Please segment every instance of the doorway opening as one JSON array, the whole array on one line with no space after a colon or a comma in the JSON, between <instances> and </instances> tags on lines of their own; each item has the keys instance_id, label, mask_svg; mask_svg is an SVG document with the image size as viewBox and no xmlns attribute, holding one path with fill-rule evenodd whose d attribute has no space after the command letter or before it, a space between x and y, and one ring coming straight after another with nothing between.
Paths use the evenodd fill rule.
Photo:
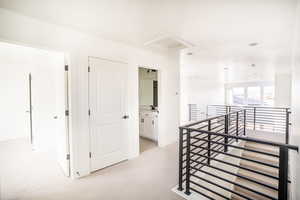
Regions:
<instances>
[{"instance_id":1,"label":"doorway opening","mask_svg":"<svg viewBox=\"0 0 300 200\"><path fill-rule=\"evenodd\" d=\"M159 95L158 88L158 70L154 69L139 67L139 135L140 153L144 152L157 147L158 143L158 131L159 107L158 103L159 98L158 93Z\"/></svg>"},{"instance_id":2,"label":"doorway opening","mask_svg":"<svg viewBox=\"0 0 300 200\"><path fill-rule=\"evenodd\" d=\"M0 82L1 102L0 107L1 113L0 118L1 122L0 131L0 150L1 173L2 177L7 184L7 191L3 191L11 198L20 189L25 190L33 188L50 177L70 176L70 162L69 147L68 124L68 115L65 114L68 109L68 73L65 64L65 54L61 52L57 52L27 47L8 43L0 42Z\"/></svg>"}]
</instances>

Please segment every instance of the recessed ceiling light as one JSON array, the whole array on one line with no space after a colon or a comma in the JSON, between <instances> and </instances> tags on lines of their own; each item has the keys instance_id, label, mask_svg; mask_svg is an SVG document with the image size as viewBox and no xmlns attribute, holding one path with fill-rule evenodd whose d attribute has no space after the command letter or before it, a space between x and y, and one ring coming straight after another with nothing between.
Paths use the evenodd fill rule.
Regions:
<instances>
[{"instance_id":1,"label":"recessed ceiling light","mask_svg":"<svg viewBox=\"0 0 300 200\"><path fill-rule=\"evenodd\" d=\"M193 55L193 53L191 52L189 52L185 55Z\"/></svg>"},{"instance_id":2,"label":"recessed ceiling light","mask_svg":"<svg viewBox=\"0 0 300 200\"><path fill-rule=\"evenodd\" d=\"M259 44L255 42L252 43L249 43L249 46L257 46Z\"/></svg>"}]
</instances>

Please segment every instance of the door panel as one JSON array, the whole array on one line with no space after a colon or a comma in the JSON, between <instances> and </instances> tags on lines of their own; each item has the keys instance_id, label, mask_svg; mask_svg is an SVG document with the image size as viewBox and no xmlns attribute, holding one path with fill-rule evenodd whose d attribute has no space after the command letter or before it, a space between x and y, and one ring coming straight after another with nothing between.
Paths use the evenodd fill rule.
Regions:
<instances>
[{"instance_id":1,"label":"door panel","mask_svg":"<svg viewBox=\"0 0 300 200\"><path fill-rule=\"evenodd\" d=\"M55 119L56 127L56 144L55 148L56 152L56 157L59 164L61 168L66 176L70 176L70 158L66 158L68 157L66 156L70 154L69 149L69 121L68 117L64 111L69 110L68 101L68 73L69 72L65 71L64 65L59 64L61 65L57 65L56 72L56 80L55 78L56 84L56 115L57 119Z\"/></svg>"},{"instance_id":2,"label":"door panel","mask_svg":"<svg viewBox=\"0 0 300 200\"><path fill-rule=\"evenodd\" d=\"M64 54L55 52L41 51L36 55L35 60L36 64L32 70L32 79L31 83L32 89L32 105L33 141L34 149L37 151L44 152L56 159L61 168L66 176L69 176L70 172L69 167L69 160L67 160L67 154L69 154L68 127L68 120L65 115L65 111L67 108L67 84L65 68Z\"/></svg>"},{"instance_id":3,"label":"door panel","mask_svg":"<svg viewBox=\"0 0 300 200\"><path fill-rule=\"evenodd\" d=\"M126 120L122 118L126 114L125 103L125 95L127 71L127 65L123 64L95 58L90 58L90 63L89 84L90 88L89 93L89 100L91 112L90 121L90 131L91 151L92 155L91 160L91 170L94 171L127 159L126 146L127 142Z\"/></svg>"}]
</instances>

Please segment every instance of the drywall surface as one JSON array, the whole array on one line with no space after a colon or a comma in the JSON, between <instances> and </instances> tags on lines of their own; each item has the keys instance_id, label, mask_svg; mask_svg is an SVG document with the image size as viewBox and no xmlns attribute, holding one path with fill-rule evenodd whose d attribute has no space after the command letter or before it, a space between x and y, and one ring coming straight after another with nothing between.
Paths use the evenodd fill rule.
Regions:
<instances>
[{"instance_id":1,"label":"drywall surface","mask_svg":"<svg viewBox=\"0 0 300 200\"><path fill-rule=\"evenodd\" d=\"M291 75L289 74L276 74L275 77L275 106L282 107L289 107L291 104Z\"/></svg>"},{"instance_id":2,"label":"drywall surface","mask_svg":"<svg viewBox=\"0 0 300 200\"><path fill-rule=\"evenodd\" d=\"M70 66L70 81L71 89L70 93L71 105L70 113L71 121L71 161L72 177L78 177L90 174L89 157L89 128L88 124L89 120L87 112L89 107L88 102L88 57L92 56L125 62L129 64L128 77L128 114L130 117L128 121L128 129L130 137L128 140L128 152L129 158L135 157L139 154L138 109L138 66L156 66L161 72L160 98L159 102L160 108L159 140L159 145L163 146L177 140L179 120L179 57L176 53L172 52L164 54L129 46L95 37L70 29L52 24L47 23L28 17L4 9L0 9L0 39L11 42L43 48L62 51L67 53L67 61Z\"/></svg>"},{"instance_id":3,"label":"drywall surface","mask_svg":"<svg viewBox=\"0 0 300 200\"><path fill-rule=\"evenodd\" d=\"M199 108L201 113L206 114L206 111L207 105L220 104L224 104L225 97L224 96L225 93L224 88L224 84L222 81L216 80L210 79L212 80L204 80L199 77L187 76L189 77L182 77L181 80L181 92L182 96L181 101L182 99L181 108L181 123L184 123L188 121L188 116L189 111L188 104L195 104L199 105L198 108Z\"/></svg>"},{"instance_id":4,"label":"drywall surface","mask_svg":"<svg viewBox=\"0 0 300 200\"><path fill-rule=\"evenodd\" d=\"M291 94L292 124L292 128L290 142L295 145L300 146L300 102L300 63L300 0L298 0L297 14L296 19L296 23L294 35L294 39L293 43L294 45L293 49L292 72L292 89ZM300 192L299 188L300 182L300 158L299 153L293 152L290 157L291 163L290 165L291 167L292 187L291 189L292 193L292 200L296 200L300 199Z\"/></svg>"},{"instance_id":5,"label":"drywall surface","mask_svg":"<svg viewBox=\"0 0 300 200\"><path fill-rule=\"evenodd\" d=\"M0 109L1 113L0 118L1 123L0 128L0 141L21 138L30 138L29 113L25 112L29 110L29 86L28 88L29 79L28 75L33 63L27 58L33 55L29 55L33 51L27 51L23 48L16 48L15 46L4 44L6 43L0 43L0 71L1 69L0 78L1 82L0 87L1 98Z\"/></svg>"}]
</instances>

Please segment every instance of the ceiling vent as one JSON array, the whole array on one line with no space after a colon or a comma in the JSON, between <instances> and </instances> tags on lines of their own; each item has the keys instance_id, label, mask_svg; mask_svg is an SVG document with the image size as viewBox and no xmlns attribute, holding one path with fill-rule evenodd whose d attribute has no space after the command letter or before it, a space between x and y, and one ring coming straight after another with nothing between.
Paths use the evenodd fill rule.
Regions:
<instances>
[{"instance_id":1,"label":"ceiling vent","mask_svg":"<svg viewBox=\"0 0 300 200\"><path fill-rule=\"evenodd\" d=\"M146 46L154 46L166 49L183 49L193 47L194 45L180 38L174 36L170 36L164 35L165 36L156 37L155 39L148 41L143 44Z\"/></svg>"}]
</instances>

